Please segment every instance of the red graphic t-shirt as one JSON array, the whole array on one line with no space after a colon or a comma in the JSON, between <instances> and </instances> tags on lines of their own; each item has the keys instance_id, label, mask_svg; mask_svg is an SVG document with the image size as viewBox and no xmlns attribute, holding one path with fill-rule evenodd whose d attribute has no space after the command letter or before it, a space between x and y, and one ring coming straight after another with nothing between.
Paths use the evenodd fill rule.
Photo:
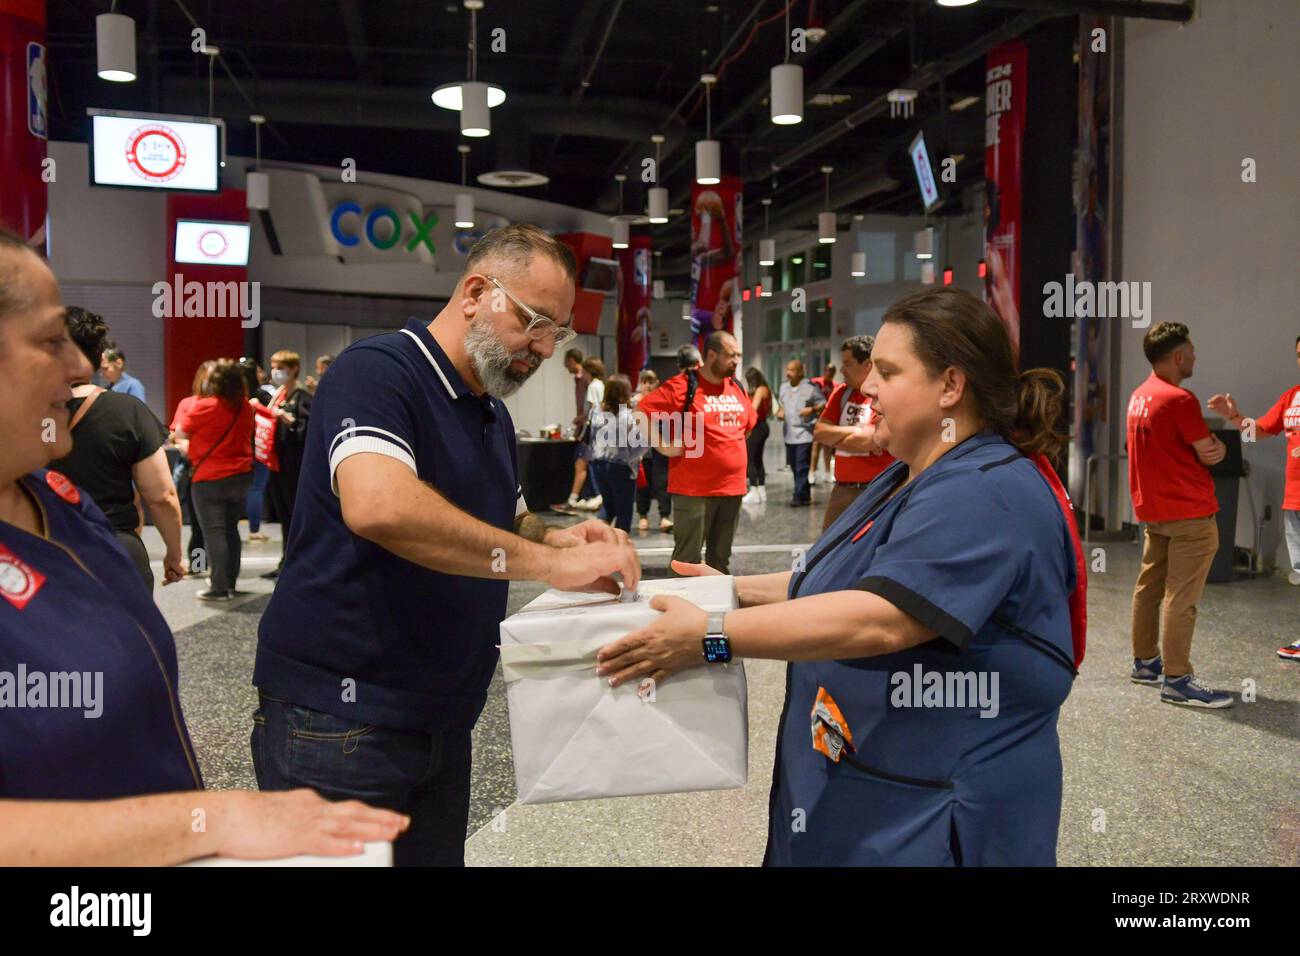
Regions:
<instances>
[{"instance_id":1,"label":"red graphic t-shirt","mask_svg":"<svg viewBox=\"0 0 1300 956\"><path fill-rule=\"evenodd\" d=\"M859 390L849 390L847 384L842 383L835 386L819 419L831 424L849 427L874 420L870 400ZM835 453L835 481L842 483L865 483L871 481L896 460L887 452L870 453L846 451L836 448Z\"/></svg>"},{"instance_id":2,"label":"red graphic t-shirt","mask_svg":"<svg viewBox=\"0 0 1300 956\"><path fill-rule=\"evenodd\" d=\"M1153 373L1133 392L1128 406L1127 423L1130 492L1135 513L1140 522L1160 522L1206 517L1217 513L1218 506L1210 471L1199 461L1192 444L1210 435L1195 394L1165 381Z\"/></svg>"},{"instance_id":3,"label":"red graphic t-shirt","mask_svg":"<svg viewBox=\"0 0 1300 956\"><path fill-rule=\"evenodd\" d=\"M687 376L680 374L672 377L642 399L637 409L650 415L652 426L656 416L671 415L672 427L664 430L670 438L685 438L686 452L669 460L668 493L700 497L745 495L747 462L746 435L758 423L755 411L744 389L733 378L713 385L700 374L692 405L690 422L684 426L681 416L688 388ZM701 420L703 424L702 447L700 432Z\"/></svg>"},{"instance_id":4,"label":"red graphic t-shirt","mask_svg":"<svg viewBox=\"0 0 1300 956\"><path fill-rule=\"evenodd\" d=\"M1259 430L1273 435L1286 431L1288 451L1283 508L1287 510L1300 510L1300 384L1283 393L1271 409L1255 422Z\"/></svg>"}]
</instances>

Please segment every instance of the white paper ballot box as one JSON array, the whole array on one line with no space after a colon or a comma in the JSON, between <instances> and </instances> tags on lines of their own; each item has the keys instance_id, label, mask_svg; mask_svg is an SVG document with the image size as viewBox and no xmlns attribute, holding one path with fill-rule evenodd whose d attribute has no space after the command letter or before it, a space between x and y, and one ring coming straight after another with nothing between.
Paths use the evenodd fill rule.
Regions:
<instances>
[{"instance_id":1,"label":"white paper ballot box","mask_svg":"<svg viewBox=\"0 0 1300 956\"><path fill-rule=\"evenodd\" d=\"M650 599L659 594L678 595L713 613L736 608L733 578L718 576L642 581L636 601L621 601L605 594L548 591L501 624L501 660L505 679L519 802L526 804L619 796L743 787L747 778L747 706L743 663L706 664L674 674L647 694L639 694L637 680L613 688L595 673L597 651L603 646L652 622L661 613L650 608Z\"/></svg>"}]
</instances>

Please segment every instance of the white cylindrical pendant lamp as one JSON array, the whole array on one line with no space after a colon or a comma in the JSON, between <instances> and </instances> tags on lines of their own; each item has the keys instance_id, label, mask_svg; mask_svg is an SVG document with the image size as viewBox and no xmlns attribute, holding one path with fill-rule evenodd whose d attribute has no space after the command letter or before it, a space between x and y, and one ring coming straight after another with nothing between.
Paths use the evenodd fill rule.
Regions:
<instances>
[{"instance_id":1,"label":"white cylindrical pendant lamp","mask_svg":"<svg viewBox=\"0 0 1300 956\"><path fill-rule=\"evenodd\" d=\"M933 227L927 227L914 234L914 249L916 257L923 260L931 259L933 256L934 244L934 231Z\"/></svg>"},{"instance_id":2,"label":"white cylindrical pendant lamp","mask_svg":"<svg viewBox=\"0 0 1300 956\"><path fill-rule=\"evenodd\" d=\"M491 127L489 100L489 87L487 83L476 81L466 81L461 84L460 128L462 134L468 137L484 137L490 135Z\"/></svg>"},{"instance_id":3,"label":"white cylindrical pendant lamp","mask_svg":"<svg viewBox=\"0 0 1300 956\"><path fill-rule=\"evenodd\" d=\"M615 249L628 249L629 241L630 227L628 221L621 219L616 219L612 221L612 247Z\"/></svg>"},{"instance_id":4,"label":"white cylindrical pendant lamp","mask_svg":"<svg viewBox=\"0 0 1300 956\"><path fill-rule=\"evenodd\" d=\"M474 227L474 216L475 212L473 196L467 193L455 195L454 224L456 228L469 229Z\"/></svg>"},{"instance_id":5,"label":"white cylindrical pendant lamp","mask_svg":"<svg viewBox=\"0 0 1300 956\"><path fill-rule=\"evenodd\" d=\"M771 297L773 293L772 291L773 279L771 275L762 276L760 297Z\"/></svg>"},{"instance_id":6,"label":"white cylindrical pendant lamp","mask_svg":"<svg viewBox=\"0 0 1300 956\"><path fill-rule=\"evenodd\" d=\"M714 185L720 182L721 159L720 154L720 141L709 139L696 141L696 182L702 185Z\"/></svg>"},{"instance_id":7,"label":"white cylindrical pendant lamp","mask_svg":"<svg viewBox=\"0 0 1300 956\"><path fill-rule=\"evenodd\" d=\"M784 63L772 67L770 73L771 82L770 95L771 121L779 125L792 125L801 122L803 118L803 70L801 65Z\"/></svg>"},{"instance_id":8,"label":"white cylindrical pendant lamp","mask_svg":"<svg viewBox=\"0 0 1300 956\"><path fill-rule=\"evenodd\" d=\"M834 243L836 240L836 213L829 211L825 211L818 214L819 242L825 244Z\"/></svg>"},{"instance_id":9,"label":"white cylindrical pendant lamp","mask_svg":"<svg viewBox=\"0 0 1300 956\"><path fill-rule=\"evenodd\" d=\"M682 319L688 321L692 319L692 310L690 302L687 301L682 304Z\"/></svg>"},{"instance_id":10,"label":"white cylindrical pendant lamp","mask_svg":"<svg viewBox=\"0 0 1300 956\"><path fill-rule=\"evenodd\" d=\"M666 293L664 280L660 279L654 279L652 285L653 293L653 298L659 300L664 299Z\"/></svg>"},{"instance_id":11,"label":"white cylindrical pendant lamp","mask_svg":"<svg viewBox=\"0 0 1300 956\"><path fill-rule=\"evenodd\" d=\"M921 282L925 285L933 285L935 281L936 271L935 265L932 260L922 261L921 268Z\"/></svg>"},{"instance_id":12,"label":"white cylindrical pendant lamp","mask_svg":"<svg viewBox=\"0 0 1300 956\"><path fill-rule=\"evenodd\" d=\"M861 251L856 251L851 254L851 276L856 277L864 277L866 274L866 253Z\"/></svg>"},{"instance_id":13,"label":"white cylindrical pendant lamp","mask_svg":"<svg viewBox=\"0 0 1300 956\"><path fill-rule=\"evenodd\" d=\"M667 223L669 219L669 194L667 189L663 187L652 187L648 192L648 218L650 223L655 224Z\"/></svg>"},{"instance_id":14,"label":"white cylindrical pendant lamp","mask_svg":"<svg viewBox=\"0 0 1300 956\"><path fill-rule=\"evenodd\" d=\"M269 208L269 174L262 172L253 171L246 174L246 208L253 210L265 210Z\"/></svg>"},{"instance_id":15,"label":"white cylindrical pendant lamp","mask_svg":"<svg viewBox=\"0 0 1300 956\"><path fill-rule=\"evenodd\" d=\"M775 239L765 238L759 240L759 265L764 266L771 266L775 264Z\"/></svg>"},{"instance_id":16,"label":"white cylindrical pendant lamp","mask_svg":"<svg viewBox=\"0 0 1300 956\"><path fill-rule=\"evenodd\" d=\"M97 60L98 77L115 82L130 82L136 79L136 59L135 24L131 17L114 13L106 13L96 16Z\"/></svg>"}]
</instances>

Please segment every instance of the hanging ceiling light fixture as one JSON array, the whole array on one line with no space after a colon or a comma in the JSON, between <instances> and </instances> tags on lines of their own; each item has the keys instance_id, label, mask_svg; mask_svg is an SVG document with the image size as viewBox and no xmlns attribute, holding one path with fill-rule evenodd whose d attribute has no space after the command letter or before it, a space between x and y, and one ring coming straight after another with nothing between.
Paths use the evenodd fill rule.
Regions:
<instances>
[{"instance_id":1,"label":"hanging ceiling light fixture","mask_svg":"<svg viewBox=\"0 0 1300 956\"><path fill-rule=\"evenodd\" d=\"M666 289L664 280L657 277L661 269L661 262L662 250L655 250L653 254L654 256L654 278L652 284L652 294L654 299L663 300L666 295Z\"/></svg>"},{"instance_id":2,"label":"hanging ceiling light fixture","mask_svg":"<svg viewBox=\"0 0 1300 956\"><path fill-rule=\"evenodd\" d=\"M473 195L466 192L455 195L454 226L460 229L474 229L474 218L475 212ZM462 160L462 187L467 189L467 158L470 151L470 146L466 144L459 144L457 148Z\"/></svg>"},{"instance_id":3,"label":"hanging ceiling light fixture","mask_svg":"<svg viewBox=\"0 0 1300 956\"><path fill-rule=\"evenodd\" d=\"M689 322L692 318L692 309L689 301L684 301L682 305L682 319Z\"/></svg>"},{"instance_id":4,"label":"hanging ceiling light fixture","mask_svg":"<svg viewBox=\"0 0 1300 956\"><path fill-rule=\"evenodd\" d=\"M917 258L923 260L932 259L934 251L934 227L927 226L914 234L914 251Z\"/></svg>"},{"instance_id":5,"label":"hanging ceiling light fixture","mask_svg":"<svg viewBox=\"0 0 1300 956\"><path fill-rule=\"evenodd\" d=\"M667 189L658 185L661 160L661 147L666 138L661 134L655 134L650 138L655 145L655 186L648 190L648 218L650 223L655 224L667 223L669 219L669 194Z\"/></svg>"},{"instance_id":6,"label":"hanging ceiling light fixture","mask_svg":"<svg viewBox=\"0 0 1300 956\"><path fill-rule=\"evenodd\" d=\"M623 216L623 185L626 179L626 174L620 173L614 176L619 185L619 214L611 220L613 225L612 248L617 249L627 249L629 245L630 229L630 223Z\"/></svg>"},{"instance_id":7,"label":"hanging ceiling light fixture","mask_svg":"<svg viewBox=\"0 0 1300 956\"><path fill-rule=\"evenodd\" d=\"M851 256L851 277L865 277L866 273L866 253L862 251L854 251Z\"/></svg>"},{"instance_id":8,"label":"hanging ceiling light fixture","mask_svg":"<svg viewBox=\"0 0 1300 956\"><path fill-rule=\"evenodd\" d=\"M490 135L491 129L490 110L502 104L506 97L504 90L496 85L477 81L477 12L485 7L483 0L464 0L464 7L471 12L468 51L467 80L444 84L438 87L432 94L433 103L442 108L459 111L461 134L470 137L485 137Z\"/></svg>"},{"instance_id":9,"label":"hanging ceiling light fixture","mask_svg":"<svg viewBox=\"0 0 1300 956\"><path fill-rule=\"evenodd\" d=\"M759 266L772 266L775 262L775 240L769 237L769 212L771 201L771 197L766 197L761 200L764 210L764 237L759 240Z\"/></svg>"},{"instance_id":10,"label":"hanging ceiling light fixture","mask_svg":"<svg viewBox=\"0 0 1300 956\"><path fill-rule=\"evenodd\" d=\"M696 141L696 182L702 185L714 185L720 182L721 157L720 152L720 142L711 138L711 89L718 78L712 74L703 74L699 80L705 86L706 106L706 139Z\"/></svg>"},{"instance_id":11,"label":"hanging ceiling light fixture","mask_svg":"<svg viewBox=\"0 0 1300 956\"><path fill-rule=\"evenodd\" d=\"M801 122L803 118L803 69L801 65L789 63L791 36L789 21L791 2L785 5L785 32L783 41L785 49L783 62L772 67L770 73L770 114L772 123L780 125L793 125Z\"/></svg>"},{"instance_id":12,"label":"hanging ceiling light fixture","mask_svg":"<svg viewBox=\"0 0 1300 956\"><path fill-rule=\"evenodd\" d=\"M265 115L255 114L249 116L250 122L254 125L255 135L255 152L256 160L255 171L246 172L246 207L251 210L264 210L269 208L269 175L261 170L260 145L261 127L266 121Z\"/></svg>"},{"instance_id":13,"label":"hanging ceiling light fixture","mask_svg":"<svg viewBox=\"0 0 1300 956\"><path fill-rule=\"evenodd\" d=\"M133 19L128 16L116 13L117 0L113 1L111 12L98 15L96 19L97 75L102 79L114 82L130 82L136 79L136 59L135 26Z\"/></svg>"},{"instance_id":14,"label":"hanging ceiling light fixture","mask_svg":"<svg viewBox=\"0 0 1300 956\"><path fill-rule=\"evenodd\" d=\"M836 214L830 210L830 194L829 187L830 177L833 167L829 166L824 166L820 168L825 177L825 211L818 214L819 242L823 244L829 244L836 242Z\"/></svg>"}]
</instances>

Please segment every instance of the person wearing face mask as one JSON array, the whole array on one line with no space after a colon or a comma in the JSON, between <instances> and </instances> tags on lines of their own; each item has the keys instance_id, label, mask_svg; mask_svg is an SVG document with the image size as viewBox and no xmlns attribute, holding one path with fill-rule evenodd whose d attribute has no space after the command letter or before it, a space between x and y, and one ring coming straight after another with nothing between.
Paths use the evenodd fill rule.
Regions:
<instances>
[{"instance_id":1,"label":"person wearing face mask","mask_svg":"<svg viewBox=\"0 0 1300 956\"><path fill-rule=\"evenodd\" d=\"M989 306L971 293L949 287L912 293L887 308L872 349L872 367L863 388L878 416L875 439L898 459L857 497L806 554L798 570L734 578L740 609L713 616L680 597L655 596L659 619L599 650L597 672L615 686L650 678L663 689L677 671L749 657L788 661L785 705L780 719L765 864L777 866L1042 866L1055 864L1063 785L1057 719L1084 656L1087 577L1071 505L1050 461L1066 442L1059 429L1065 388L1059 374L1049 369L1016 370L1007 330ZM679 574L710 574L705 566L678 564Z\"/></svg>"},{"instance_id":2,"label":"person wearing face mask","mask_svg":"<svg viewBox=\"0 0 1300 956\"><path fill-rule=\"evenodd\" d=\"M279 469L272 469L267 482L266 495L274 514L280 522L282 535L282 556L280 566L261 576L270 579L278 578L283 566L283 554L290 534L296 495L313 396L299 382L300 358L296 352L281 349L271 356L270 384L275 390L266 407L276 416L274 447Z\"/></svg>"},{"instance_id":3,"label":"person wearing face mask","mask_svg":"<svg viewBox=\"0 0 1300 956\"><path fill-rule=\"evenodd\" d=\"M570 326L577 271L570 249L534 225L516 224L491 231L472 246L453 296L430 323L412 319L398 332L361 339L341 352L319 385L308 425L294 516L280 579L260 622L253 682L260 692L250 746L260 789L271 791L309 785L334 798L358 797L411 816L411 829L393 845L396 865L462 865L469 811L471 735L495 671L510 579L541 580L554 587L619 591L611 573L621 572L625 586L636 589L641 569L627 535L593 519L567 529L549 527L527 509L518 480L514 423L504 402L574 335Z\"/></svg>"},{"instance_id":4,"label":"person wearing face mask","mask_svg":"<svg viewBox=\"0 0 1300 956\"><path fill-rule=\"evenodd\" d=\"M69 335L57 281L44 261L18 239L0 229L0 379L6 383L5 401L0 403L0 635L0 673L10 678L0 729L0 866L164 866L211 855L257 860L308 853L344 857L362 852L362 840L391 840L407 826L402 815L353 802L329 803L307 790L274 794L243 791L206 791L182 712L174 637L104 515L83 489L46 465L74 449L69 410L76 385L89 381L94 368ZM27 673L15 688L27 701L13 707L14 674ZM35 676L44 676L46 693L36 696ZM195 809L202 808L204 825L195 827Z\"/></svg>"}]
</instances>

